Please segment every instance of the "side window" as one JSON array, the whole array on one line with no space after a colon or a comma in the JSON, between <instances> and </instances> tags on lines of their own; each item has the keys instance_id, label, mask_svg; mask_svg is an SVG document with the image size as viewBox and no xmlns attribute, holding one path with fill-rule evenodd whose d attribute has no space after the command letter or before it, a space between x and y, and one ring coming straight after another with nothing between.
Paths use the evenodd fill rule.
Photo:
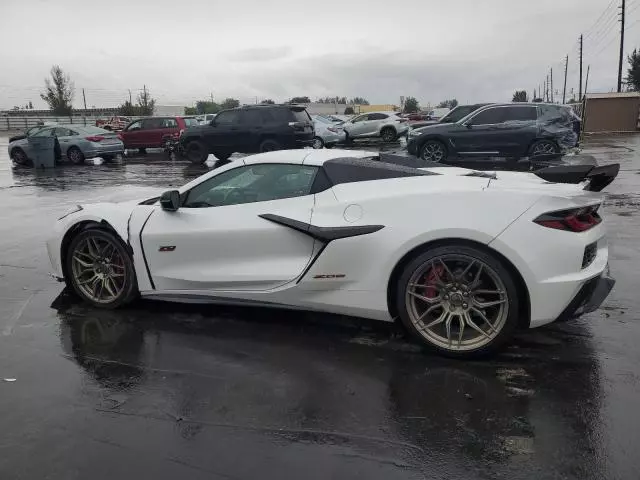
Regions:
<instances>
[{"instance_id":1,"label":"side window","mask_svg":"<svg viewBox=\"0 0 640 480\"><path fill-rule=\"evenodd\" d=\"M351 120L352 123L358 123L367 120L369 116L365 114L357 117Z\"/></svg>"},{"instance_id":2,"label":"side window","mask_svg":"<svg viewBox=\"0 0 640 480\"><path fill-rule=\"evenodd\" d=\"M310 194L311 189L318 167L312 166L285 164L260 164L245 166L226 171L205 181L188 192L184 205L185 208L201 208L234 205L296 197Z\"/></svg>"},{"instance_id":3,"label":"side window","mask_svg":"<svg viewBox=\"0 0 640 480\"><path fill-rule=\"evenodd\" d=\"M514 106L510 107L503 108L505 114L503 120L504 122L511 121L533 121L537 120L537 111L536 107L528 106Z\"/></svg>"},{"instance_id":4,"label":"side window","mask_svg":"<svg viewBox=\"0 0 640 480\"><path fill-rule=\"evenodd\" d=\"M480 125L497 124L503 122L504 112L505 108L491 108L482 111L477 114L470 119L471 125Z\"/></svg>"},{"instance_id":5,"label":"side window","mask_svg":"<svg viewBox=\"0 0 640 480\"><path fill-rule=\"evenodd\" d=\"M142 128L145 130L157 129L162 128L163 119L159 118L147 118L149 119L144 119L142 122Z\"/></svg>"},{"instance_id":6,"label":"side window","mask_svg":"<svg viewBox=\"0 0 640 480\"><path fill-rule=\"evenodd\" d=\"M64 137L73 135L73 134L69 129L61 127L56 127L54 130L53 135L57 136L58 137Z\"/></svg>"},{"instance_id":7,"label":"side window","mask_svg":"<svg viewBox=\"0 0 640 480\"><path fill-rule=\"evenodd\" d=\"M162 118L162 123L161 128L177 128L178 124L175 118L164 118L163 120Z\"/></svg>"},{"instance_id":8,"label":"side window","mask_svg":"<svg viewBox=\"0 0 640 480\"><path fill-rule=\"evenodd\" d=\"M128 126L126 130L129 131L133 131L140 130L142 127L142 121L140 120L137 121L132 123Z\"/></svg>"},{"instance_id":9,"label":"side window","mask_svg":"<svg viewBox=\"0 0 640 480\"><path fill-rule=\"evenodd\" d=\"M54 129L52 128L45 128L32 135L34 137L43 137L52 136L54 131Z\"/></svg>"},{"instance_id":10,"label":"side window","mask_svg":"<svg viewBox=\"0 0 640 480\"><path fill-rule=\"evenodd\" d=\"M380 120L387 119L388 117L388 115L380 113L373 113L368 115L368 119L371 120Z\"/></svg>"},{"instance_id":11,"label":"side window","mask_svg":"<svg viewBox=\"0 0 640 480\"><path fill-rule=\"evenodd\" d=\"M222 112L216 116L215 120L216 125L235 125L239 123L239 110L230 110Z\"/></svg>"},{"instance_id":12,"label":"side window","mask_svg":"<svg viewBox=\"0 0 640 480\"><path fill-rule=\"evenodd\" d=\"M240 118L240 123L244 125L249 126L262 125L263 121L263 117L258 109L249 109L241 112Z\"/></svg>"}]
</instances>

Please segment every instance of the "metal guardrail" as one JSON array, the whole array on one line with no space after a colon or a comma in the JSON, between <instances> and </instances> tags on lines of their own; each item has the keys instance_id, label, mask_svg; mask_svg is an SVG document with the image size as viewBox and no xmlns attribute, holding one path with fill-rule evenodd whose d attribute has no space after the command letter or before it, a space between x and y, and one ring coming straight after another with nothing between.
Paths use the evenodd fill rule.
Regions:
<instances>
[{"instance_id":1,"label":"metal guardrail","mask_svg":"<svg viewBox=\"0 0 640 480\"><path fill-rule=\"evenodd\" d=\"M53 117L45 116L41 117L33 116L12 116L0 116L0 131L23 131L27 129L39 125L41 121L46 123L71 124L89 126L95 126L97 118L105 119L109 116L63 116ZM129 117L133 120L142 117Z\"/></svg>"}]
</instances>

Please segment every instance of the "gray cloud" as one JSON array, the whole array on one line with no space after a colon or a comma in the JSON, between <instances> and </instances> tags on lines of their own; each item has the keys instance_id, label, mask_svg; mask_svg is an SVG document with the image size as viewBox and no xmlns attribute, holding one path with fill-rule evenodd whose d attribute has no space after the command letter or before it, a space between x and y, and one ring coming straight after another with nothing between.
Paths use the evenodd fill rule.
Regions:
<instances>
[{"instance_id":1,"label":"gray cloud","mask_svg":"<svg viewBox=\"0 0 640 480\"><path fill-rule=\"evenodd\" d=\"M284 46L279 47L265 48L253 48L236 51L229 54L227 58L231 60L243 62L255 62L266 61L281 60L287 57L291 54L292 50L290 47Z\"/></svg>"}]
</instances>

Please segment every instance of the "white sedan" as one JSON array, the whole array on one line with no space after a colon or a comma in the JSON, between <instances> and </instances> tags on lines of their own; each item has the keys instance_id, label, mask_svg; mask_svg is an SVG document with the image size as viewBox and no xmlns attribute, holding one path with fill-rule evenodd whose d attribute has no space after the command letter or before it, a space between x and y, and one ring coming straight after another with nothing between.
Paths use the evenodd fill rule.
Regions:
<instances>
[{"instance_id":1,"label":"white sedan","mask_svg":"<svg viewBox=\"0 0 640 480\"><path fill-rule=\"evenodd\" d=\"M276 151L247 157L209 172L182 187L146 201L81 205L59 218L47 246L54 270L83 300L98 307L116 308L140 296L150 299L273 306L338 313L391 322L398 317L413 335L427 347L451 356L466 357L491 352L506 343L517 328L532 328L595 310L607 296L614 282L608 275L608 247L599 211L603 195L587 190L596 177L580 173L579 184L552 183L531 173L490 174L457 168L418 169L382 162L372 152L333 150Z\"/></svg>"}]
</instances>

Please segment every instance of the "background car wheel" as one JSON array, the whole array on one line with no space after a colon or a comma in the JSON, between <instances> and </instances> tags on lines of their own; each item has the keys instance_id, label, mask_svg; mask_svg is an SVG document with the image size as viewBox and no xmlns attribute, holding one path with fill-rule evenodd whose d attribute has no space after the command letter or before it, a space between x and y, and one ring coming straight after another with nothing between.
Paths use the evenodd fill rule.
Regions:
<instances>
[{"instance_id":1,"label":"background car wheel","mask_svg":"<svg viewBox=\"0 0 640 480\"><path fill-rule=\"evenodd\" d=\"M555 143L551 141L545 140L541 140L533 143L529 150L529 156L533 157L541 155L550 155L558 153L558 149Z\"/></svg>"},{"instance_id":2,"label":"background car wheel","mask_svg":"<svg viewBox=\"0 0 640 480\"><path fill-rule=\"evenodd\" d=\"M146 148L139 148L138 151L139 154L145 154L147 153Z\"/></svg>"},{"instance_id":3,"label":"background car wheel","mask_svg":"<svg viewBox=\"0 0 640 480\"><path fill-rule=\"evenodd\" d=\"M221 167L230 163L231 163L231 161L227 159L219 159L214 163L213 168L214 169Z\"/></svg>"},{"instance_id":4,"label":"background car wheel","mask_svg":"<svg viewBox=\"0 0 640 480\"><path fill-rule=\"evenodd\" d=\"M14 148L11 153L11 157L14 162L19 165L24 166L30 166L31 162L26 155L24 151L20 148Z\"/></svg>"},{"instance_id":5,"label":"background car wheel","mask_svg":"<svg viewBox=\"0 0 640 480\"><path fill-rule=\"evenodd\" d=\"M281 145L276 140L270 139L266 139L260 144L259 149L261 153L273 151L280 150L282 149Z\"/></svg>"},{"instance_id":6,"label":"background car wheel","mask_svg":"<svg viewBox=\"0 0 640 480\"><path fill-rule=\"evenodd\" d=\"M322 149L324 146L324 141L319 137L314 137L312 146L313 146L314 149Z\"/></svg>"},{"instance_id":7,"label":"background car wheel","mask_svg":"<svg viewBox=\"0 0 640 480\"><path fill-rule=\"evenodd\" d=\"M108 131L112 131L112 127L108 125L106 125L102 127L103 129Z\"/></svg>"},{"instance_id":8,"label":"background car wheel","mask_svg":"<svg viewBox=\"0 0 640 480\"><path fill-rule=\"evenodd\" d=\"M106 162L111 162L113 159L114 158L113 155L102 155L103 160Z\"/></svg>"},{"instance_id":9,"label":"background car wheel","mask_svg":"<svg viewBox=\"0 0 640 480\"><path fill-rule=\"evenodd\" d=\"M107 231L98 229L90 229L82 232L71 241L66 256L66 273L74 290L82 299L95 306L106 308L116 308L133 300L137 294L137 282L132 261L122 242L113 234Z\"/></svg>"},{"instance_id":10,"label":"background car wheel","mask_svg":"<svg viewBox=\"0 0 640 480\"><path fill-rule=\"evenodd\" d=\"M381 137L383 141L387 142L391 142L395 140L396 138L396 132L393 128L387 127L386 127L381 130Z\"/></svg>"},{"instance_id":11,"label":"background car wheel","mask_svg":"<svg viewBox=\"0 0 640 480\"><path fill-rule=\"evenodd\" d=\"M202 142L198 141L190 141L186 147L186 155L189 161L194 164L201 164L205 163L208 157L208 151L206 147Z\"/></svg>"},{"instance_id":12,"label":"background car wheel","mask_svg":"<svg viewBox=\"0 0 640 480\"><path fill-rule=\"evenodd\" d=\"M213 152L213 155L220 161L227 161L231 155L231 153L227 152L223 152L217 151L219 152Z\"/></svg>"},{"instance_id":13,"label":"background car wheel","mask_svg":"<svg viewBox=\"0 0 640 480\"><path fill-rule=\"evenodd\" d=\"M349 134L349 133L345 131L345 138L344 143L347 145L349 145L353 143L353 139Z\"/></svg>"},{"instance_id":14,"label":"background car wheel","mask_svg":"<svg viewBox=\"0 0 640 480\"><path fill-rule=\"evenodd\" d=\"M420 158L426 161L441 162L446 160L448 155L445 145L440 142L436 140L429 140L425 142L420 150Z\"/></svg>"},{"instance_id":15,"label":"background car wheel","mask_svg":"<svg viewBox=\"0 0 640 480\"><path fill-rule=\"evenodd\" d=\"M71 147L67 152L67 156L70 162L76 165L80 165L84 163L85 157L83 153L81 152L79 148L75 147Z\"/></svg>"},{"instance_id":16,"label":"background car wheel","mask_svg":"<svg viewBox=\"0 0 640 480\"><path fill-rule=\"evenodd\" d=\"M514 278L510 272L497 257L481 249L461 244L453 244L434 248L416 257L405 267L396 287L396 300L401 320L414 337L430 349L451 357L468 358L489 354L502 346L511 338L518 321L518 294Z\"/></svg>"}]
</instances>

